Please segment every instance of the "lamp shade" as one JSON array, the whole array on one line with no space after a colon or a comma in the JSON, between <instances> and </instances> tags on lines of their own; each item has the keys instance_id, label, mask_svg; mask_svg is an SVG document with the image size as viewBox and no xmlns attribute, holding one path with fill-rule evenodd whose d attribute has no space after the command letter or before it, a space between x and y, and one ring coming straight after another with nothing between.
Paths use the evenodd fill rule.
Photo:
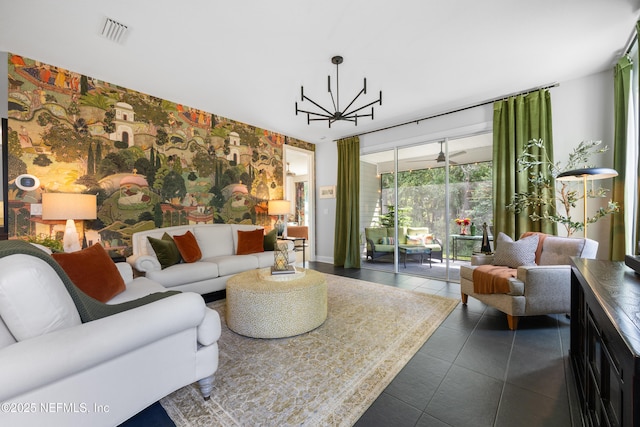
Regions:
<instances>
[{"instance_id":1,"label":"lamp shade","mask_svg":"<svg viewBox=\"0 0 640 427\"><path fill-rule=\"evenodd\" d=\"M560 174L556 177L557 180L564 181L580 181L586 178L588 180L597 180L615 177L619 175L614 169L606 168L595 168L584 168L567 171Z\"/></svg>"},{"instance_id":2,"label":"lamp shade","mask_svg":"<svg viewBox=\"0 0 640 427\"><path fill-rule=\"evenodd\" d=\"M97 218L97 199L96 195L73 193L42 193L42 219L47 220L61 220L76 219L85 220Z\"/></svg>"},{"instance_id":3,"label":"lamp shade","mask_svg":"<svg viewBox=\"0 0 640 427\"><path fill-rule=\"evenodd\" d=\"M290 211L290 205L291 207L290 201L284 200L270 200L268 203L268 215L287 215Z\"/></svg>"}]
</instances>

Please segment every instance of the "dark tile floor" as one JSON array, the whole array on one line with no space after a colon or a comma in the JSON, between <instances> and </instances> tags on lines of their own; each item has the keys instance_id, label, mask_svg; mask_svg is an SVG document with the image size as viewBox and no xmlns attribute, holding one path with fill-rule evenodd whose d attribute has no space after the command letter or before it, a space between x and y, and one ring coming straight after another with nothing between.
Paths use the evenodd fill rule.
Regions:
<instances>
[{"instance_id":1,"label":"dark tile floor","mask_svg":"<svg viewBox=\"0 0 640 427\"><path fill-rule=\"evenodd\" d=\"M400 259L398 267L399 274L419 276L441 280L447 280L447 264L446 260L442 262L438 260L434 260L431 264L426 260L421 264L419 259L411 259L407 261L406 266ZM378 271L394 272L394 264L392 258L384 258L373 261L369 260L362 260L361 265L363 269L380 270ZM456 282L459 282L461 265L469 265L470 261L465 261L459 260L454 262L449 260L448 280Z\"/></svg>"},{"instance_id":2,"label":"dark tile floor","mask_svg":"<svg viewBox=\"0 0 640 427\"><path fill-rule=\"evenodd\" d=\"M460 304L455 309L377 399L355 425L359 427L392 426L470 426L474 427L493 426L582 426L581 422L573 377L568 360L569 338L569 320L563 315L527 317L521 320L517 331L510 331L504 314L470 298L467 306ZM414 276L362 269L346 269L323 263L311 262L309 267L315 270L458 299L460 295L459 284Z\"/></svg>"}]
</instances>

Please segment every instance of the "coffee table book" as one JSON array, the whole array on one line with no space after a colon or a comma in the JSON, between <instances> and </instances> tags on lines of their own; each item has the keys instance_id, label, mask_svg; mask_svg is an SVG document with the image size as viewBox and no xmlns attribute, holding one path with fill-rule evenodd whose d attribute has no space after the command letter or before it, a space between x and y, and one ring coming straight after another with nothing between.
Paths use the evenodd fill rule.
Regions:
<instances>
[{"instance_id":1,"label":"coffee table book","mask_svg":"<svg viewBox=\"0 0 640 427\"><path fill-rule=\"evenodd\" d=\"M294 274L296 271L294 266L293 265L289 265L286 270L276 270L272 265L271 269L271 273L272 275L287 274Z\"/></svg>"}]
</instances>

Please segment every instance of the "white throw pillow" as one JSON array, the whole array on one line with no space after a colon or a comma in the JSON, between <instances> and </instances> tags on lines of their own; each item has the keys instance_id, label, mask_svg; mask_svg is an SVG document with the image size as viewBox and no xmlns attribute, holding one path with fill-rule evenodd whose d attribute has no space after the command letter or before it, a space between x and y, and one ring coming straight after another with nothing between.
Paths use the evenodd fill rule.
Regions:
<instances>
[{"instance_id":1,"label":"white throw pillow","mask_svg":"<svg viewBox=\"0 0 640 427\"><path fill-rule=\"evenodd\" d=\"M222 224L216 224L212 225L202 225L194 228L194 234L202 255L202 259L206 259L219 256L235 255L234 240L232 233L232 229L230 225Z\"/></svg>"},{"instance_id":2,"label":"white throw pillow","mask_svg":"<svg viewBox=\"0 0 640 427\"><path fill-rule=\"evenodd\" d=\"M514 242L508 235L500 232L496 242L496 247L494 255L493 265L504 266L512 268L516 268L520 266L536 265L535 260L535 254L540 236L536 234L526 237Z\"/></svg>"},{"instance_id":3,"label":"white throw pillow","mask_svg":"<svg viewBox=\"0 0 640 427\"><path fill-rule=\"evenodd\" d=\"M2 274L0 278L0 315L13 336L19 341L46 334L53 331L81 324L81 319L73 301L62 281L53 268L41 259L23 254L16 254L0 258L0 270Z\"/></svg>"}]
</instances>

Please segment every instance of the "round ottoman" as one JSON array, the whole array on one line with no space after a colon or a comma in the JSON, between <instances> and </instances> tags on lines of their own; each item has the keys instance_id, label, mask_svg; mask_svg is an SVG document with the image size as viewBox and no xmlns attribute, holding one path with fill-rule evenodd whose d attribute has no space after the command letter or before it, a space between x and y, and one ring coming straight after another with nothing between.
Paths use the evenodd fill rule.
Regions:
<instances>
[{"instance_id":1,"label":"round ottoman","mask_svg":"<svg viewBox=\"0 0 640 427\"><path fill-rule=\"evenodd\" d=\"M327 316L327 287L324 275L312 270L299 269L295 274L271 275L270 267L245 272L232 276L226 283L226 322L229 329L241 335L257 338L279 338L297 335L314 329L322 324Z\"/></svg>"}]
</instances>

